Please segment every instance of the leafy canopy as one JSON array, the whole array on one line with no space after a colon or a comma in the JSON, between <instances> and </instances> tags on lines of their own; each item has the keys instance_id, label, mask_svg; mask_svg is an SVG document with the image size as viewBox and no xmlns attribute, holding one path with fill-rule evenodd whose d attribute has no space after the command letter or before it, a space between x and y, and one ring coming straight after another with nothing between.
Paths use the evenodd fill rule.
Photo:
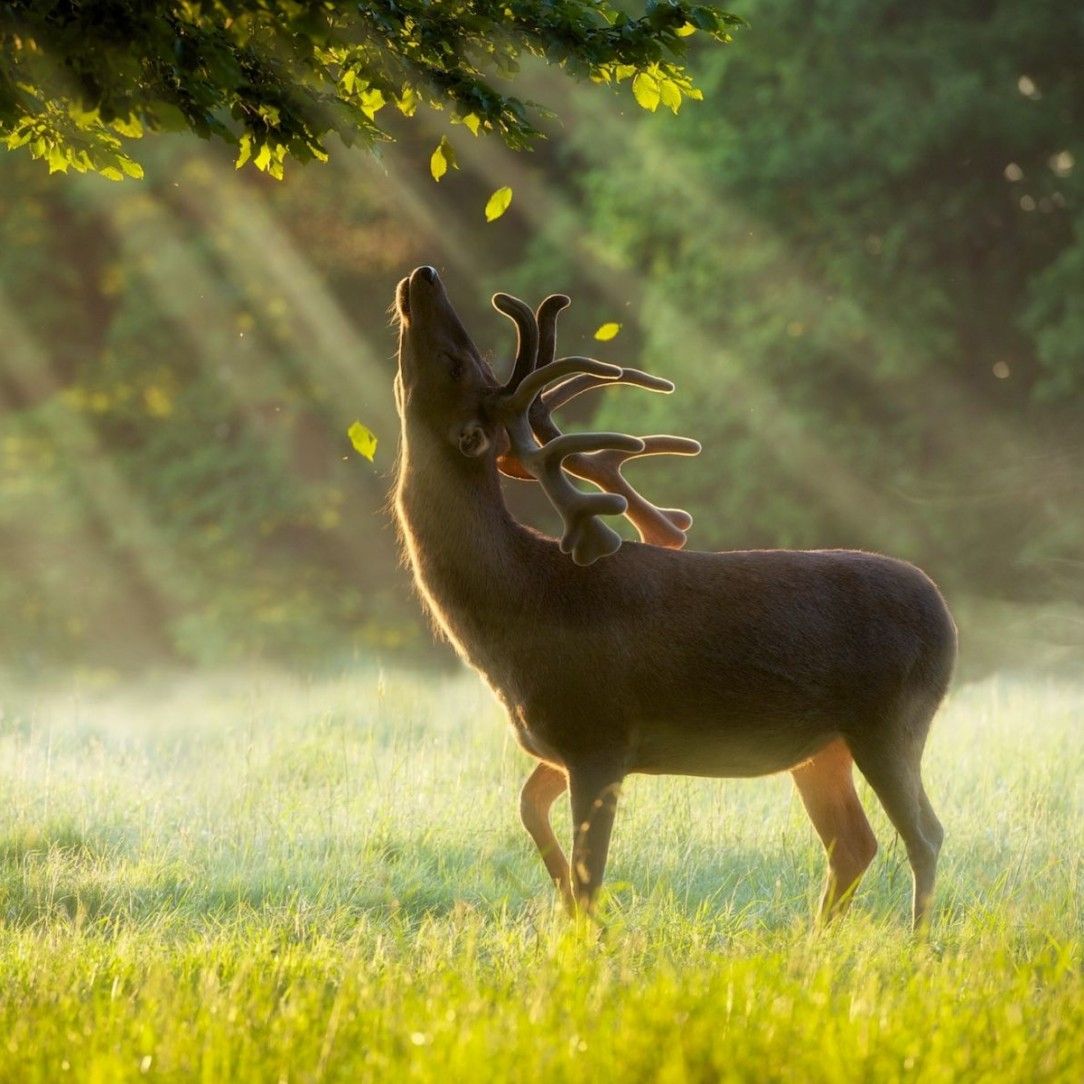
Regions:
<instances>
[{"instance_id":1,"label":"leafy canopy","mask_svg":"<svg viewBox=\"0 0 1084 1084\"><path fill-rule=\"evenodd\" d=\"M366 0L354 3L302 0L11 0L0 6L0 137L10 149L24 147L53 171L93 171L114 179L143 175L129 148L147 130L187 130L236 145L239 160L281 178L286 159L326 159L328 135L368 145L389 137L378 114L388 106L409 117L422 105L446 110L475 135L487 130L519 150L539 134L525 103L503 90L503 81L516 76L523 55L541 58L576 76L606 85L629 80L640 105L653 111L661 102L676 112L684 97L700 97L681 63L689 36L699 30L724 43L741 20L716 8L680 0L650 0L637 17L604 0Z\"/></svg>"}]
</instances>

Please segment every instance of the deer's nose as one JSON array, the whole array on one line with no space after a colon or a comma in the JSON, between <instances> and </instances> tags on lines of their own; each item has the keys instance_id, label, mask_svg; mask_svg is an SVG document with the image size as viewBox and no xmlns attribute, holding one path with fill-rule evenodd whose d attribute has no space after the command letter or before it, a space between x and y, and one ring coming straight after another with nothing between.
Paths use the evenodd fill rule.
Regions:
<instances>
[{"instance_id":1,"label":"deer's nose","mask_svg":"<svg viewBox=\"0 0 1084 1084\"><path fill-rule=\"evenodd\" d=\"M438 274L435 268L429 265L425 265L418 268L414 274L430 283L437 282Z\"/></svg>"}]
</instances>

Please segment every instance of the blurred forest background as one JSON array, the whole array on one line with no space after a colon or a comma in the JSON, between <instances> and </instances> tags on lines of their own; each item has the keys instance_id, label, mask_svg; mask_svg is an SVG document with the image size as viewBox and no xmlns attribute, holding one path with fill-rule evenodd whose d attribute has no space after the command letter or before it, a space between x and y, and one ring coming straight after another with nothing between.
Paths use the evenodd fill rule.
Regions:
<instances>
[{"instance_id":1,"label":"blurred forest background","mask_svg":"<svg viewBox=\"0 0 1084 1084\"><path fill-rule=\"evenodd\" d=\"M523 154L417 116L379 157L341 149L328 164L288 168L284 182L234 168L230 150L186 137L158 137L146 146L147 180L114 184L94 176L52 177L24 155L0 153L0 667L41 673L58 664L113 670L162 665L226 665L253 658L315 670L365 656L447 661L419 615L385 507L397 439L391 388L395 339L386 314L397 279L420 262L436 264L477 343L500 365L512 354L508 324L487 307L491 291L572 294L560 346L673 377L679 390L668 399L625 390L577 406L577 420L640 433L674 431L702 439L701 458L636 466L646 495L693 512L695 548L848 546L881 550L915 561L940 582L961 622L964 667L1080 665L1084 649L1084 15L1078 3L746 0L733 8L752 24L730 48L699 51L691 63L707 100L649 116L623 95L573 85L545 69L524 72L524 92L556 108L550 140ZM374 467L352 451L345 430L358 417L380 437ZM461 168L432 183L428 156L442 135L452 138ZM507 215L488 225L480 210L492 189L508 183L516 194ZM511 496L521 515L552 531L550 510L524 487ZM623 325L613 342L594 343L591 333L606 320Z\"/></svg>"}]
</instances>

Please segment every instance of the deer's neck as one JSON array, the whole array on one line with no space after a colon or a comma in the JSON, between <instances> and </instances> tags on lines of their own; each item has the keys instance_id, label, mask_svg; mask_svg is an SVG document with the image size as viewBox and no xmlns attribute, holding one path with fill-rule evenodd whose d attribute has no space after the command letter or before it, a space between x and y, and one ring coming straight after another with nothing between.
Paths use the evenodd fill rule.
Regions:
<instances>
[{"instance_id":1,"label":"deer's neck","mask_svg":"<svg viewBox=\"0 0 1084 1084\"><path fill-rule=\"evenodd\" d=\"M421 595L439 626L464 658L499 682L492 653L496 646L506 641L505 630L514 624L531 590L527 571L532 564L525 550L537 542L505 509L496 470L474 461L430 454L403 438L394 504L404 545Z\"/></svg>"}]
</instances>

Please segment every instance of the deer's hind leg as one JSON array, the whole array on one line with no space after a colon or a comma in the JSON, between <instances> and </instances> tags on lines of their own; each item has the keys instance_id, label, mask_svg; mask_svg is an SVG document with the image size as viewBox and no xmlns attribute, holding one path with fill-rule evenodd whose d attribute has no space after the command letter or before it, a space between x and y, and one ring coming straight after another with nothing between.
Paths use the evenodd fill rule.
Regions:
<instances>
[{"instance_id":1,"label":"deer's hind leg","mask_svg":"<svg viewBox=\"0 0 1084 1084\"><path fill-rule=\"evenodd\" d=\"M857 733L848 737L856 764L876 794L904 843L913 875L913 926L916 931L922 930L928 922L933 893L937 863L944 836L944 831L928 799L921 779L920 762L927 732L936 704L931 708L919 703L897 717L895 726L874 738Z\"/></svg>"},{"instance_id":2,"label":"deer's hind leg","mask_svg":"<svg viewBox=\"0 0 1084 1084\"><path fill-rule=\"evenodd\" d=\"M536 844L551 879L557 887L566 908L571 911L574 907L570 878L569 863L553 831L549 817L549 812L555 800L566 790L568 783L565 773L545 762L540 762L525 783L520 793L520 811L522 823Z\"/></svg>"},{"instance_id":3,"label":"deer's hind leg","mask_svg":"<svg viewBox=\"0 0 1084 1084\"><path fill-rule=\"evenodd\" d=\"M825 847L828 864L827 880L820 911L821 921L835 917L847 908L861 877L876 855L877 842L855 790L853 778L853 758L843 739L836 739L810 760L792 770L792 776L808 814Z\"/></svg>"}]
</instances>

